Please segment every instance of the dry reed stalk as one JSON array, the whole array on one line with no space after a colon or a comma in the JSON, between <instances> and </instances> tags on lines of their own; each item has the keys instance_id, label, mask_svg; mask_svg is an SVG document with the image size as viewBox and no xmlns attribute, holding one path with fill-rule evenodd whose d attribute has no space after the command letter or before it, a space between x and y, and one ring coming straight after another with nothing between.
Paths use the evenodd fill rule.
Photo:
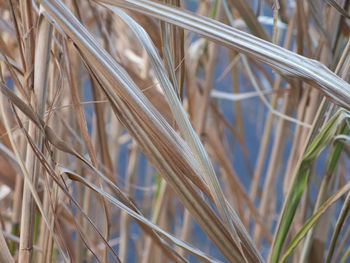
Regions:
<instances>
[{"instance_id":1,"label":"dry reed stalk","mask_svg":"<svg viewBox=\"0 0 350 263\"><path fill-rule=\"evenodd\" d=\"M347 41L349 30L346 20L349 3L317 0L297 1L294 6L286 5L286 1L259 2L257 7L240 0L200 1L191 13L185 10L190 1L117 0L71 1L44 0L40 1L0 1L0 21L1 105L0 181L14 189L14 194L1 195L4 187L0 187L1 208L0 221L2 229L11 229L16 236L16 223L21 221L24 226L20 237L2 233L10 246L10 256L5 243L2 256L9 260L48 262L55 261L86 261L131 260L128 256L133 247L136 261L159 262L166 260L185 262L195 257L202 262L217 262L221 260L244 262L265 262L260 254L269 251L268 262L292 262L323 261L323 251L330 251L325 257L328 262L347 258L346 241L341 242L338 251L333 251L349 208L342 197L350 188L345 172L349 162L349 151L346 145L336 154L333 149L349 141L348 134L338 134L332 125L331 138L321 137L337 115L347 119L346 111L335 113L339 106L349 110L349 76L350 62ZM326 155L333 167L319 174L321 157L310 156L310 147L325 147L324 141L315 146L314 139L325 138L331 146ZM144 155L138 162L134 152L125 150L136 143ZM53 28L51 44L41 47L47 34L48 27ZM294 176L296 167L307 162L307 173ZM136 170L145 165L136 182L132 182ZM341 214L331 205L335 203L342 206ZM34 234L24 235L29 227L34 228ZM282 223L273 229L278 215ZM129 158L128 167L124 167L124 158ZM48 95L39 91L45 85ZM34 249L25 252L23 244ZM209 257L213 253L220 254L217 259ZM327 244L331 233L332 238L329 250ZM27 183L23 193L23 175ZM336 228L331 224L338 217ZM199 226L205 233L196 233ZM203 242L210 242L209 251ZM20 251L15 244L21 240ZM344 228L345 238L350 233ZM31 222L24 220L29 215Z\"/></svg>"},{"instance_id":2,"label":"dry reed stalk","mask_svg":"<svg viewBox=\"0 0 350 263\"><path fill-rule=\"evenodd\" d=\"M111 90L108 86L108 89L104 91L107 92L108 97L117 103L122 103L119 98L115 97L115 96L112 92L111 94ZM101 76L103 75L98 75L99 80L102 81L103 85L102 84L103 88L106 88L106 84L107 84L105 77L108 77L108 79L107 79L110 83L111 79L112 78L110 77L114 75L108 75ZM93 66L94 69L99 66L100 66L104 65L99 63L102 61L98 62L99 61L94 60L97 59L93 57L89 57L89 59L93 59L93 61L96 61L91 66ZM149 154L150 154L147 149L146 151L147 148L145 148L146 144L145 145L143 141L142 144L139 141L141 148L144 148L144 151ZM138 130L140 129L135 127L137 127L138 126L134 126L133 130L132 128L133 133ZM125 94L126 95L125 99L131 99L131 97L124 93L123 98ZM84 49L87 47L81 46L82 50L86 50L84 52L88 51L89 52L87 49ZM119 111L122 110L126 110L123 108L119 108L119 105L118 108L115 109ZM143 113L142 112L141 109L137 111L134 111L138 113L139 114ZM147 116L146 118L147 115L145 115L141 117L143 118L141 119L146 120ZM160 135L161 133L160 134L158 130L158 139L161 139ZM158 145L157 150L158 152L158 149L162 149L162 147ZM203 217L201 218L199 217L196 219L202 221ZM137 108L140 106L138 105L134 105L132 106ZM145 127L148 132L151 132L151 130L150 130ZM151 142L157 144L160 142ZM56 13L51 13L51 15L54 15ZM151 119L148 120L150 121L147 121L151 123ZM192 196L195 192L192 191ZM234 252L231 249L230 253ZM213 237L215 236L211 235L212 238L215 238ZM114 67L118 65L114 64ZM106 74L106 72L103 72L103 74ZM152 132L155 132L155 130L152 130ZM142 133L144 132L140 132L140 136ZM200 200L196 198L195 198L195 200ZM50 9L53 11L54 11L54 9ZM179 171L177 174L178 174L177 176L179 175ZM67 23L65 26L65 28L67 24L68 25ZM154 151L155 149L151 150ZM207 217L208 215L204 216ZM98 63L96 64L95 64L96 62ZM130 128L129 131L131 131ZM178 194L180 194L179 191ZM187 203L188 205L190 204L188 203ZM217 234L216 237L218 237ZM58 18L57 16L56 19ZM73 35L72 36L75 38ZM97 71L95 70L96 73ZM128 120L129 121L132 119ZM164 165L163 167L165 168ZM160 168L159 166L158 169ZM187 187L190 185L186 186ZM48 7L47 5L46 7ZM67 27L66 29L68 29ZM115 69L117 69L116 67ZM112 73L111 71L110 73ZM122 95L121 93L120 95ZM124 105L123 107L125 107ZM121 116L120 114L119 116ZM154 126L153 128L155 128ZM156 129L158 129L157 127ZM147 143L149 143L148 141ZM200 206L202 206L201 204ZM204 226L203 224L202 226ZM209 230L208 228L207 230ZM85 35L85 32L84 33Z\"/></svg>"},{"instance_id":3,"label":"dry reed stalk","mask_svg":"<svg viewBox=\"0 0 350 263\"><path fill-rule=\"evenodd\" d=\"M31 1L23 1L21 4L21 13L24 25L23 32L25 39L24 45L26 66L26 85L27 91L30 96L32 105L36 109L38 116L43 117L45 111L48 68L46 63L49 59L49 53L51 46L51 26L43 17L39 17L39 25L37 33L37 44L35 47L34 40L35 35L34 28L34 14ZM22 206L22 214L20 232L20 241L19 262L32 262L34 213L35 211L33 197L28 185L24 182ZM32 150L29 147L26 154L26 167L31 177L30 179L36 187L39 174L39 165ZM34 138L36 143L41 145L41 137L35 127L34 123L30 122L28 127L29 135ZM35 52L36 54L34 59Z\"/></svg>"}]
</instances>

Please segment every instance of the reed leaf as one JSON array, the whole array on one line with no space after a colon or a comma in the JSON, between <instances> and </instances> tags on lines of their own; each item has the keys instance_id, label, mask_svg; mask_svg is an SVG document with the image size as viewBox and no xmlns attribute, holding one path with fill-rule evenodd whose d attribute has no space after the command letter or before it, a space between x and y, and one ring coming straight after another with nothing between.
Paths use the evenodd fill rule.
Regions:
<instances>
[{"instance_id":1,"label":"reed leaf","mask_svg":"<svg viewBox=\"0 0 350 263\"><path fill-rule=\"evenodd\" d=\"M305 224L302 227L297 234L293 239L289 245L286 251L282 257L280 261L281 262L285 262L290 254L291 254L293 250L301 240L325 211L340 198L347 192L350 190L350 184L348 183L339 190L326 201L317 211L313 216L309 218Z\"/></svg>"},{"instance_id":2,"label":"reed leaf","mask_svg":"<svg viewBox=\"0 0 350 263\"><path fill-rule=\"evenodd\" d=\"M60 166L61 173L66 175L72 180L83 184L96 192L107 199L113 204L117 206L134 218L140 221L148 226L154 230L167 240L179 246L187 251L197 257L204 262L220 262L210 257L201 251L192 247L188 244L174 237L151 222L142 216L136 213L129 208L121 202L115 198L99 188L93 184L76 173L64 167Z\"/></svg>"},{"instance_id":3,"label":"reed leaf","mask_svg":"<svg viewBox=\"0 0 350 263\"><path fill-rule=\"evenodd\" d=\"M211 238L226 256L234 258L239 261L243 260L243 256L240 251L239 245L231 242L219 242L225 235L225 231L218 232L214 226L221 228L223 227L215 216L198 195L184 179L180 175L186 163L190 173L199 171L197 162L192 158L189 150L182 140L171 128L147 100L127 74L97 42L69 11L63 4L57 1L42 1L45 8L75 44L84 58L92 69L93 74L95 74L108 98L124 124L135 137L141 147L151 160L155 166L167 180L171 180L171 185L191 211L196 219ZM165 156L169 156L170 151L174 157L165 162L161 161ZM256 257L255 252L248 250L246 257ZM111 83L120 83L116 88L112 88ZM179 161L183 166L180 171L178 165ZM175 158L176 154L180 159L177 163ZM205 224L203 219L208 220ZM162 156L158 154L161 152Z\"/></svg>"},{"instance_id":4,"label":"reed leaf","mask_svg":"<svg viewBox=\"0 0 350 263\"><path fill-rule=\"evenodd\" d=\"M97 0L97 2L113 5L149 15L178 26L205 37L219 44L226 46L262 62L269 66L286 77L291 78L295 78L306 81L313 86L319 88L321 92L339 106L349 110L350 100L350 85L332 72L328 68L318 61L310 59L292 52L281 47L238 30L212 19L201 16L178 8L172 7L151 1L141 0Z\"/></svg>"},{"instance_id":5,"label":"reed leaf","mask_svg":"<svg viewBox=\"0 0 350 263\"><path fill-rule=\"evenodd\" d=\"M301 197L304 192L308 179L311 164L328 143L333 139L340 125L348 115L346 112L340 110L330 119L324 128L320 131L304 153L300 165L297 169L296 175L287 196L281 213L280 222L276 231L275 240L272 246L271 262L278 262L279 256L286 237L289 231L291 223L295 215L296 210L299 204Z\"/></svg>"},{"instance_id":6,"label":"reed leaf","mask_svg":"<svg viewBox=\"0 0 350 263\"><path fill-rule=\"evenodd\" d=\"M197 160L201 168L201 172L200 174L208 185L211 191L211 194L214 198L216 204L221 214L225 219L231 228L236 244L240 243L239 237L237 235L235 228L239 223L235 221L240 219L238 217L234 222L227 210L225 199L208 156L203 146L195 132L181 104L176 92L177 88L174 89L167 75L167 72L163 69L165 68L151 40L147 34L134 20L121 10L111 6L106 6L116 13L128 24L147 52L159 83L163 90L176 121L186 141L189 145ZM173 83L176 83L175 78L175 74L173 74ZM243 229L239 229L238 232L243 232ZM254 253L258 254L257 249Z\"/></svg>"}]
</instances>

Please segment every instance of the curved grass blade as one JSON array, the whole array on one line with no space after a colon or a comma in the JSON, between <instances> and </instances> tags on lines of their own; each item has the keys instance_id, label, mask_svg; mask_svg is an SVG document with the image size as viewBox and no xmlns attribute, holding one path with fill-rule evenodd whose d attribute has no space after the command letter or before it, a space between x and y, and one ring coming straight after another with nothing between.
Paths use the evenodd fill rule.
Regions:
<instances>
[{"instance_id":1,"label":"curved grass blade","mask_svg":"<svg viewBox=\"0 0 350 263\"><path fill-rule=\"evenodd\" d=\"M10 90L0 83L1 90L11 101L14 104L33 121L35 122L38 127L43 129L47 140L52 144L58 149L64 152L71 154L76 157L80 160L90 168L98 175L113 189L115 194L117 194L118 198L124 201L128 206L132 208L137 212L139 212L132 202L126 196L116 185L97 169L87 160L72 149L66 142L62 141L48 125L45 126L45 122L37 117L34 112L29 106L24 103L14 94ZM152 236L158 243L158 236ZM167 247L161 247L166 250L163 252L168 252ZM38 154L38 158L40 155L40 151L36 151ZM149 232L148 234L153 235L153 232Z\"/></svg>"},{"instance_id":2,"label":"curved grass blade","mask_svg":"<svg viewBox=\"0 0 350 263\"><path fill-rule=\"evenodd\" d=\"M319 61L313 60L294 53L286 49L239 30L233 28L215 20L192 13L185 10L150 1L142 0L95 0L95 1L143 13L173 24L198 34L237 51L261 61L287 77L294 77L298 79L306 81L313 86L319 88L321 92L336 104L346 109L350 110L350 85L331 71Z\"/></svg>"},{"instance_id":3,"label":"curved grass blade","mask_svg":"<svg viewBox=\"0 0 350 263\"><path fill-rule=\"evenodd\" d=\"M279 256L286 237L303 193L307 183L311 164L328 143L332 140L338 129L340 123L347 117L345 112L340 110L332 117L306 150L304 154L296 175L288 194L281 213L280 220L275 236L275 241L272 246L271 258L270 262L274 263L278 262Z\"/></svg>"},{"instance_id":4,"label":"curved grass blade","mask_svg":"<svg viewBox=\"0 0 350 263\"><path fill-rule=\"evenodd\" d=\"M94 37L81 24L61 1L53 0L45 0L41 2L46 10L56 22L64 32L74 43L93 75L97 79L110 102L114 111L132 136L136 139L140 147L163 177L167 180L181 200L211 239L228 260L242 262L244 258L227 230L226 226L221 222L215 213L192 185L188 178L196 178L201 181L199 175L200 167L187 145L146 98L122 67L105 51Z\"/></svg>"},{"instance_id":5,"label":"curved grass blade","mask_svg":"<svg viewBox=\"0 0 350 263\"><path fill-rule=\"evenodd\" d=\"M27 183L32 195L35 202L42 216L42 217L48 228L55 241L59 251L63 258L64 262L69 262L69 261L61 246L55 233L53 227L51 223L45 214L44 211L41 201L35 187L29 178L28 172L23 162L20 157L21 156L16 146L15 141L12 134L10 126L7 119L4 107L4 102L3 104L4 99L2 94L0 94L1 103L0 104L0 111L3 118L5 127L9 137L13 149L19 165L23 175ZM0 86L3 87L4 83L0 82ZM1 67L0 70L1 72Z\"/></svg>"},{"instance_id":6,"label":"curved grass blade","mask_svg":"<svg viewBox=\"0 0 350 263\"><path fill-rule=\"evenodd\" d=\"M314 212L316 212L322 204L323 204L327 197L326 195L329 188L329 183L333 175L345 142L343 137L345 137L349 132L349 127L347 121L344 121L340 128L341 134L334 137L334 142L330 151L329 155L328 164L327 162L326 172L323 177L320 189L319 190L317 200L314 207ZM302 252L300 262L307 262L313 241L313 237L316 226L318 222L316 222L312 230L308 233L304 243Z\"/></svg>"},{"instance_id":7,"label":"curved grass blade","mask_svg":"<svg viewBox=\"0 0 350 263\"><path fill-rule=\"evenodd\" d=\"M201 168L201 175L210 188L213 197L221 215L226 220L232 231L234 239L238 247L240 244L240 238L239 238L235 228L237 227L241 228L242 225L237 215L234 219L228 211L224 196L209 158L203 146L193 128L186 114L176 93L177 88L173 88L161 59L156 50L156 49L146 31L140 26L129 16L121 10L109 5L105 5L125 21L138 39L147 52L154 71L162 89L163 90L176 121L186 141L189 145ZM256 258L262 259L257 249L255 249ZM244 229L238 229L239 233L243 233ZM250 239L245 238L247 242L251 242ZM176 83L174 76L173 78L173 83ZM250 247L254 247L252 243Z\"/></svg>"},{"instance_id":8,"label":"curved grass blade","mask_svg":"<svg viewBox=\"0 0 350 263\"><path fill-rule=\"evenodd\" d=\"M280 262L282 263L286 261L288 257L292 252L297 245L310 229L318 220L323 213L333 204L347 192L350 190L350 183L348 183L339 190L322 205L318 210L304 225L293 239L287 249L285 253L282 257Z\"/></svg>"},{"instance_id":9,"label":"curved grass blade","mask_svg":"<svg viewBox=\"0 0 350 263\"><path fill-rule=\"evenodd\" d=\"M100 195L104 197L112 203L120 208L136 220L140 221L153 229L158 233L165 239L171 242L184 249L188 252L197 257L204 262L213 263L219 262L201 251L195 248L171 235L167 232L163 230L141 215L138 214L121 202L114 197L99 188L95 185L78 174L62 166L59 166L61 173L67 174L68 177L72 180L83 184Z\"/></svg>"}]
</instances>

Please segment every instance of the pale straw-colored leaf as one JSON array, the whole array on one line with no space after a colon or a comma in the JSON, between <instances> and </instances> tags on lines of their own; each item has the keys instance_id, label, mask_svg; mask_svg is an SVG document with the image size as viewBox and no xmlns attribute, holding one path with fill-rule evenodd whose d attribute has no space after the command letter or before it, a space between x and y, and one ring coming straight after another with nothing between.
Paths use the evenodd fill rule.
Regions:
<instances>
[{"instance_id":1,"label":"pale straw-colored leaf","mask_svg":"<svg viewBox=\"0 0 350 263\"><path fill-rule=\"evenodd\" d=\"M102 190L95 185L78 174L64 167L59 166L61 173L67 174L70 179L78 182L83 184L93 190L97 193L105 198L113 204L117 206L136 220L140 221L153 229L158 233L166 240L173 243L178 246L195 256L204 262L211 262L209 263L219 262L218 260L214 259L203 252L193 247L168 233L141 215L135 212L117 199L103 190Z\"/></svg>"},{"instance_id":2,"label":"pale straw-colored leaf","mask_svg":"<svg viewBox=\"0 0 350 263\"><path fill-rule=\"evenodd\" d=\"M216 204L219 209L220 214L224 217L231 229L237 245L239 246L240 241L235 229L236 222L231 222L232 218L228 211L226 204L225 199L210 160L203 146L193 128L188 118L176 93L177 88L174 89L168 76L164 66L158 53L150 38L144 29L136 23L133 19L120 9L107 5L108 8L112 10L126 22L147 52L155 74L166 97L175 119L184 137L195 157L200 165L200 174L208 185L214 198ZM173 80L175 80L175 76L173 76Z\"/></svg>"},{"instance_id":3,"label":"pale straw-colored leaf","mask_svg":"<svg viewBox=\"0 0 350 263\"><path fill-rule=\"evenodd\" d=\"M236 50L246 55L261 61L282 74L287 77L292 77L306 81L315 87L319 88L321 92L335 103L343 108L350 109L350 85L332 72L324 65L318 61L310 59L292 52L286 49L256 37L247 33L233 28L215 20L192 13L185 10L161 4L157 2L142 0L97 0L98 2L112 5L128 9L146 14L176 25L205 37L225 46Z\"/></svg>"}]
</instances>

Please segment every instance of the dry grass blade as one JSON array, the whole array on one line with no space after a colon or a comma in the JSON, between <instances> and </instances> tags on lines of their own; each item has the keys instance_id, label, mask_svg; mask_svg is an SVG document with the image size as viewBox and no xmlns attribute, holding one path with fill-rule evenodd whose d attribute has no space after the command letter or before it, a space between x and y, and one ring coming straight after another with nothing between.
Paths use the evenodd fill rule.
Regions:
<instances>
[{"instance_id":1,"label":"dry grass blade","mask_svg":"<svg viewBox=\"0 0 350 263\"><path fill-rule=\"evenodd\" d=\"M71 154L80 160L84 163L105 181L114 191L121 200L129 207L135 211L139 213L139 212L135 206L119 188L110 180L105 176L98 170L87 160L83 157L77 153L64 141L59 138L53 130L40 119L38 119L33 110L24 103L14 94L7 88L3 85L0 85L4 94L23 112L34 122L35 122L38 127L42 129L45 134L46 138L58 149L64 152ZM151 235L154 240L163 248L165 252L169 253L169 256L175 260L175 257L169 252L169 248L162 243L157 236L153 236L155 234L147 229L143 229L147 234Z\"/></svg>"},{"instance_id":2,"label":"dry grass blade","mask_svg":"<svg viewBox=\"0 0 350 263\"><path fill-rule=\"evenodd\" d=\"M129 118L127 123L122 118L121 112L125 113L126 105L117 97L113 96L114 94L106 94L113 102L117 116L119 116L124 124L128 128L130 133L136 138L142 136L143 140L137 142L141 148L158 170L165 178L173 188L173 189L191 212L193 216L207 233L220 250L227 248L220 247L225 244L220 243L216 243L216 239L228 238L227 233L223 225L215 220L218 220L207 205L193 187L190 185L185 176L189 176L193 183L198 185L198 183L202 181L200 177L196 178L200 181L192 181L199 175L192 173L198 169L193 170L188 165L187 161L192 160L190 159L177 159L179 156L172 155L173 160L176 162L175 167L169 159L165 160L158 151L163 149L164 145L170 146L166 144L155 148L147 149L155 142L146 137L145 138L144 127L137 123L133 123ZM104 87L108 87L108 82L101 76L97 76ZM160 135L160 131L155 131L153 126L152 132L154 132L158 135L152 135L151 138L161 139ZM182 163L183 167L190 173L183 175L183 170L178 168L178 163ZM233 258L239 257L236 250L231 250L229 254L233 253ZM233 245L233 240L229 238L230 242L224 245L229 246ZM132 118L131 112L127 112L125 117ZM224 232L216 232L218 227ZM214 230L218 236L212 236ZM222 250L223 255L229 251ZM203 217L197 217L200 213ZM179 145L183 145L181 141ZM205 190L207 188L200 188ZM176 172L173 171L174 167ZM212 226L208 229L209 225ZM173 145L172 147L177 147Z\"/></svg>"},{"instance_id":3,"label":"dry grass blade","mask_svg":"<svg viewBox=\"0 0 350 263\"><path fill-rule=\"evenodd\" d=\"M2 94L0 96L2 103L0 103L0 108L1 114L3 118L6 129L8 133L11 144L14 149L14 151L18 161L26 182L30 191L31 195L36 203L37 206L46 224L52 235L63 258L65 262L69 262L54 232L53 227L44 213L42 205L40 199L36 190L32 182L31 181L25 166L21 159L12 135L8 121L5 114L3 102L4 102L4 98ZM3 88L4 83L0 82L0 86Z\"/></svg>"},{"instance_id":4,"label":"dry grass blade","mask_svg":"<svg viewBox=\"0 0 350 263\"><path fill-rule=\"evenodd\" d=\"M281 118L305 127L309 128L312 126L311 125L298 120L298 119L293 118L282 113L274 109L267 100L264 95L260 88L252 71L250 67L247 59L246 56L242 56L242 61L247 71L249 78L252 83L253 86L256 90L259 95L260 98L268 108L270 112L277 116Z\"/></svg>"},{"instance_id":5,"label":"dry grass blade","mask_svg":"<svg viewBox=\"0 0 350 263\"><path fill-rule=\"evenodd\" d=\"M72 92L72 96L77 116L78 122L79 127L82 134L83 139L90 157L92 165L96 167L98 166L98 162L89 134L84 113L83 108L81 104L77 88L75 84L71 63L69 57L69 53L67 47L67 42L65 46L66 51L65 54L66 62L68 79L71 85ZM110 228L109 230L110 223L109 214L104 198L100 198L100 202L105 214L105 239L108 240L110 235ZM107 249L104 254L105 258L105 262L107 259ZM115 178L109 177L112 182ZM101 180L100 182L101 186L102 184Z\"/></svg>"},{"instance_id":6,"label":"dry grass blade","mask_svg":"<svg viewBox=\"0 0 350 263\"><path fill-rule=\"evenodd\" d=\"M257 91L242 93L229 93L216 90L212 90L211 95L212 98L228 100L233 101L239 101L248 99L260 96L261 93L265 95L266 94L270 94L275 92L279 92L276 90L277 91L270 90L272 91L263 91L259 92Z\"/></svg>"},{"instance_id":7,"label":"dry grass blade","mask_svg":"<svg viewBox=\"0 0 350 263\"><path fill-rule=\"evenodd\" d=\"M196 158L201 168L201 175L210 188L213 197L221 215L232 229L233 236L238 246L240 242L236 232L235 227L241 223L233 221L233 220L228 212L226 205L225 199L208 156L204 148L197 135L196 135L176 93L176 89L173 88L158 54L153 44L145 31L130 17L122 11L112 6L107 6L112 10L118 14L130 27L133 31L146 50L156 75L169 103L169 105L180 129ZM239 229L239 233L245 230Z\"/></svg>"},{"instance_id":8,"label":"dry grass blade","mask_svg":"<svg viewBox=\"0 0 350 263\"><path fill-rule=\"evenodd\" d=\"M151 222L142 216L136 213L121 202L115 198L99 188L90 182L79 175L63 167L60 167L62 173L67 174L70 179L78 182L83 184L96 192L100 195L109 200L113 204L119 207L124 211L137 220L143 223L153 229L162 236L166 240L173 243L202 260L204 262L208 262L213 263L218 261L210 257L201 251L197 249L192 247L188 244L174 237Z\"/></svg>"},{"instance_id":9,"label":"dry grass blade","mask_svg":"<svg viewBox=\"0 0 350 263\"><path fill-rule=\"evenodd\" d=\"M185 0L40 0L0 0L0 229L1 262L110 262L237 262L241 263L288 262L295 263L348 261L350 237L349 214L350 202L348 169L350 165L350 40L350 0L269 0L207 0L203 1Z\"/></svg>"},{"instance_id":10,"label":"dry grass blade","mask_svg":"<svg viewBox=\"0 0 350 263\"><path fill-rule=\"evenodd\" d=\"M131 134L137 139L140 146L156 167L169 182L180 198L191 211L195 218L222 252L228 259L242 261L243 259L241 254L226 230L213 212L200 196L193 188L185 178L185 173L194 175L199 171L197 164L193 159L187 146L181 139L169 126L159 114L149 103L131 80L126 73L97 43L87 31L72 15L62 3L57 1L42 1L45 8L60 26L68 35L73 41L83 56L102 85L101 86L106 94L118 115L126 126ZM246 252L248 257L257 257L249 249ZM120 83L115 89L110 85ZM166 158L171 154L172 158Z\"/></svg>"},{"instance_id":11,"label":"dry grass blade","mask_svg":"<svg viewBox=\"0 0 350 263\"><path fill-rule=\"evenodd\" d=\"M27 132L25 131L24 131L27 137L29 143L31 147L36 155L38 159L57 184L62 190L76 206L93 227L103 240L106 245L111 251L113 255L118 262L120 262L119 258L118 257L112 249L94 224L90 219L82 210L78 203L74 200L68 192L67 190L67 186L64 182L64 187L61 182L58 181L56 173L53 170L48 163L46 159L43 155L38 149L38 147L34 144L33 140L29 137ZM81 229L77 224L75 220L73 215L73 219L77 228L78 228L80 234L84 236L84 234ZM66 249L69 250L70 248L66 246ZM94 254L89 247L87 248ZM96 255L95 254L96 259L98 259ZM60 219L58 219L59 223ZM15 113L17 116L16 112ZM63 239L65 238L64 236Z\"/></svg>"},{"instance_id":12,"label":"dry grass blade","mask_svg":"<svg viewBox=\"0 0 350 263\"><path fill-rule=\"evenodd\" d=\"M130 0L98 0L98 2L104 3L144 13L162 20L176 25L200 35L259 60L270 66L287 77L295 77L298 79L306 81L316 87L320 88L321 92L331 99L335 103L344 108L350 109L350 85L330 71L330 70L318 61L309 59L303 56L294 53L288 50L233 28L214 20L191 13L187 11L150 1L142 0L128 1Z\"/></svg>"},{"instance_id":13,"label":"dry grass blade","mask_svg":"<svg viewBox=\"0 0 350 263\"><path fill-rule=\"evenodd\" d=\"M27 83L26 87L32 103L38 116L42 118L45 111L47 91L48 71L47 61L49 61L50 55L52 26L45 20L43 16L39 17L38 25L37 46L34 45L34 22L31 1L23 1L22 5L22 14L25 18L25 34L29 39L25 42L26 60L26 73ZM22 212L20 235L21 240L20 245L19 262L28 262L32 261L33 232L34 214L35 209L34 202L31 191L25 182L23 191ZM40 167L31 149L28 146L26 154L26 167L33 185L36 186L39 176ZM41 145L41 137L33 122L29 122L28 132L34 139L37 144ZM35 82L36 90L32 89ZM34 53L34 46L35 48L35 56Z\"/></svg>"}]
</instances>

